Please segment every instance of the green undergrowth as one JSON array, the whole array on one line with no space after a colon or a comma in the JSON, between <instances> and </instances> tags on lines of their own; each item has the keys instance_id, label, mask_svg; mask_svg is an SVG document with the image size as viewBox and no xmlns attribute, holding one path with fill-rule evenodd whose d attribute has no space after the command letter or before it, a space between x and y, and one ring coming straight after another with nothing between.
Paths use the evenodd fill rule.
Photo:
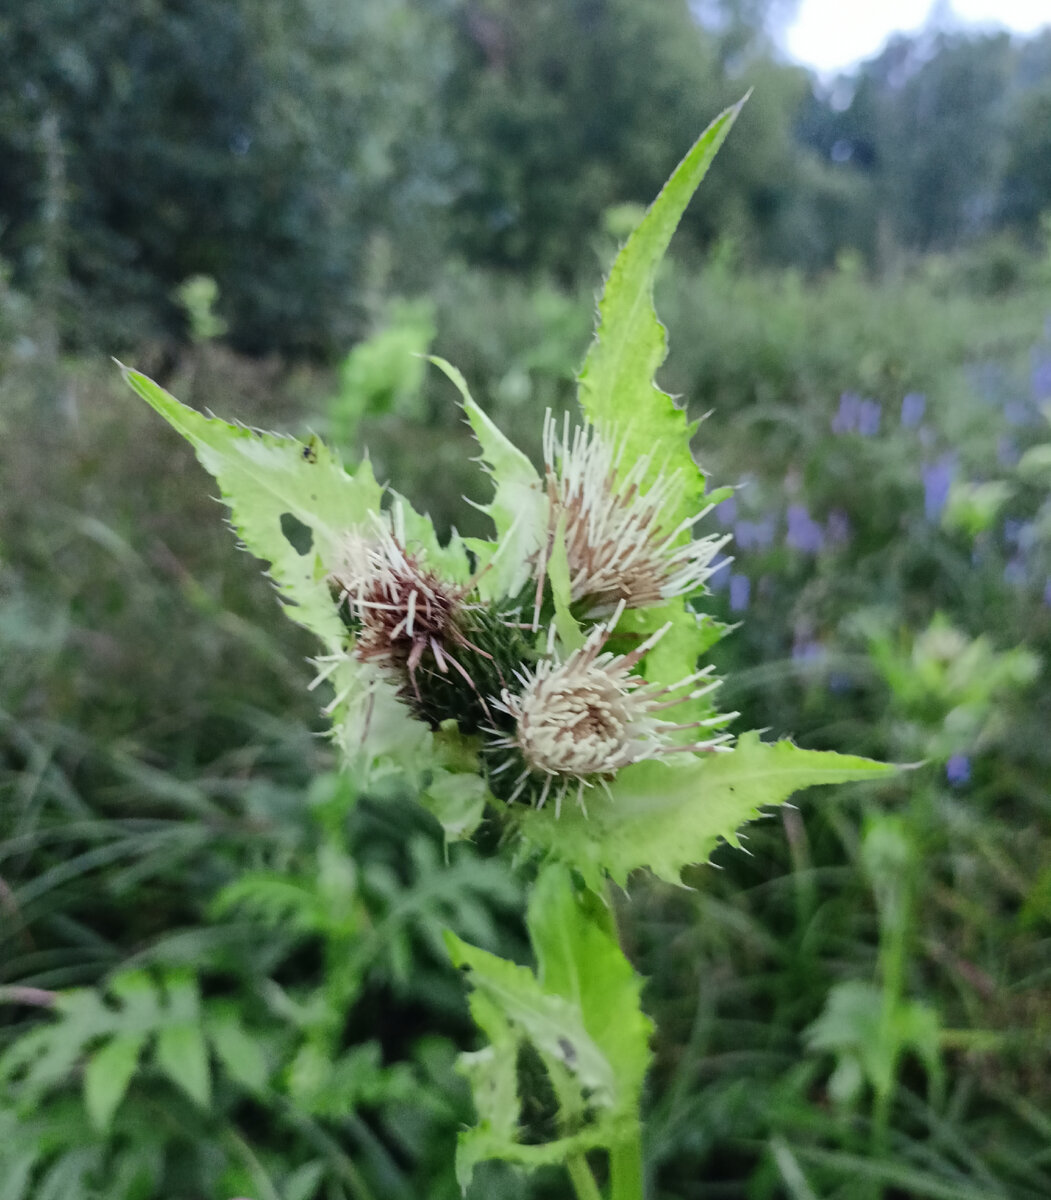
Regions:
<instances>
[{"instance_id":1,"label":"green undergrowth","mask_svg":"<svg viewBox=\"0 0 1051 1200\"><path fill-rule=\"evenodd\" d=\"M718 650L742 724L793 733L801 745L928 763L878 795L784 809L675 890L632 878L629 955L646 981L643 1000L658 1029L646 1095L651 1194L662 1198L1045 1197L1051 1189L1047 1151L1051 781L1045 665L1051 656L1043 484L1018 475L1010 455L1047 440L1035 392L1051 295L1038 275L997 297L944 282L950 263L891 288L845 270L812 286L790 277L743 277L718 262L697 273L674 263L658 293L676 350L662 379L702 416L698 455L717 482L740 483L735 521L773 522L768 545L739 545L730 572L750 580L746 610L718 590L719 615L746 621ZM401 796L359 794L336 778L307 685L311 647L281 616L249 557L229 554L229 537L185 447L131 407L107 363L62 363L56 388L39 395L33 374L7 361L0 450L0 1021L0 1194L5 1200L220 1195L298 1200L459 1195L451 1166L452 1144L473 1113L453 1059L477 1044L439 930L450 927L465 942L528 961L521 897L491 857L493 836L446 854L439 829ZM433 297L437 346L513 437L537 427L540 409L568 405L591 319L592 297L466 272ZM445 381L428 373L411 400L391 389L361 421L380 478L397 477L412 500L448 526L460 507L468 436ZM208 345L179 362L168 387L263 428L330 429L336 375L239 361ZM955 485L1002 480L1011 493L990 522L967 526L925 511L924 469L952 455ZM542 1172L528 1184L500 1168L480 1166L471 1196L560 1196L562 1181ZM878 434L832 431L844 390L882 406ZM816 553L786 544L788 506L801 505L824 532ZM902 427L900 405L909 392L926 397L919 425ZM834 512L846 516L848 535L837 542L827 531Z\"/></svg>"}]
</instances>

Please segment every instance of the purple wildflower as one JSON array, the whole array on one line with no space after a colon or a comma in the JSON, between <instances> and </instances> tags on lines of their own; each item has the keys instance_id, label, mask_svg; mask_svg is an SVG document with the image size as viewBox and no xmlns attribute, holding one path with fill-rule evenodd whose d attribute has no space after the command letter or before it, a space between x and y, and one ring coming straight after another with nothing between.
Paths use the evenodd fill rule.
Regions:
<instances>
[{"instance_id":1,"label":"purple wildflower","mask_svg":"<svg viewBox=\"0 0 1051 1200\"><path fill-rule=\"evenodd\" d=\"M856 430L859 434L866 437L878 435L882 416L882 406L874 400L861 400L858 406Z\"/></svg>"},{"instance_id":2,"label":"purple wildflower","mask_svg":"<svg viewBox=\"0 0 1051 1200\"><path fill-rule=\"evenodd\" d=\"M714 591L721 590L728 585L729 575L724 569L733 561L730 556L719 554L711 562L711 572L707 583L709 588Z\"/></svg>"},{"instance_id":3,"label":"purple wildflower","mask_svg":"<svg viewBox=\"0 0 1051 1200\"><path fill-rule=\"evenodd\" d=\"M737 504L735 496L731 496L716 506L714 512L719 523L724 529L730 526L735 522L737 511Z\"/></svg>"},{"instance_id":4,"label":"purple wildflower","mask_svg":"<svg viewBox=\"0 0 1051 1200\"><path fill-rule=\"evenodd\" d=\"M954 754L946 761L945 772L947 781L954 787L959 787L969 782L971 775L971 765L969 757L963 754Z\"/></svg>"},{"instance_id":5,"label":"purple wildflower","mask_svg":"<svg viewBox=\"0 0 1051 1200\"><path fill-rule=\"evenodd\" d=\"M734 573L729 576L729 595L730 611L735 612L741 612L747 610L749 603L751 586L749 576Z\"/></svg>"},{"instance_id":6,"label":"purple wildflower","mask_svg":"<svg viewBox=\"0 0 1051 1200\"><path fill-rule=\"evenodd\" d=\"M861 399L858 394L850 392L844 392L840 398L839 408L831 423L831 431L837 434L853 432L857 428L858 412Z\"/></svg>"},{"instance_id":7,"label":"purple wildflower","mask_svg":"<svg viewBox=\"0 0 1051 1200\"><path fill-rule=\"evenodd\" d=\"M811 664L820 662L824 658L825 650L822 644L811 637L798 637L793 645L791 654L793 661L799 664Z\"/></svg>"},{"instance_id":8,"label":"purple wildflower","mask_svg":"<svg viewBox=\"0 0 1051 1200\"><path fill-rule=\"evenodd\" d=\"M1006 543L1016 546L1019 545L1026 528L1026 523L1016 518L1006 518L1003 523L1003 536Z\"/></svg>"},{"instance_id":9,"label":"purple wildflower","mask_svg":"<svg viewBox=\"0 0 1051 1200\"><path fill-rule=\"evenodd\" d=\"M1046 353L1040 355L1034 354L1031 375L1031 385L1033 396L1038 402L1051 398L1051 357Z\"/></svg>"},{"instance_id":10,"label":"purple wildflower","mask_svg":"<svg viewBox=\"0 0 1051 1200\"><path fill-rule=\"evenodd\" d=\"M900 422L904 428L916 428L921 422L925 414L926 406L926 396L920 393L908 393L902 399Z\"/></svg>"},{"instance_id":11,"label":"purple wildflower","mask_svg":"<svg viewBox=\"0 0 1051 1200\"><path fill-rule=\"evenodd\" d=\"M786 542L792 548L804 553L818 553L824 545L824 534L822 528L810 515L806 507L798 504L788 506L786 517L788 527Z\"/></svg>"},{"instance_id":12,"label":"purple wildflower","mask_svg":"<svg viewBox=\"0 0 1051 1200\"><path fill-rule=\"evenodd\" d=\"M1032 415L1028 404L1020 400L1010 400L1003 405L1004 418L1010 426L1020 426L1025 425L1031 421Z\"/></svg>"},{"instance_id":13,"label":"purple wildflower","mask_svg":"<svg viewBox=\"0 0 1051 1200\"><path fill-rule=\"evenodd\" d=\"M955 473L955 461L952 455L943 455L936 463L923 465L922 474L924 490L924 509L926 518L931 521L937 521L947 501Z\"/></svg>"},{"instance_id":14,"label":"purple wildflower","mask_svg":"<svg viewBox=\"0 0 1051 1200\"><path fill-rule=\"evenodd\" d=\"M1016 555L1005 565L1003 573L1004 580L1008 585L1017 587L1025 584L1027 574L1025 560L1021 555Z\"/></svg>"},{"instance_id":15,"label":"purple wildflower","mask_svg":"<svg viewBox=\"0 0 1051 1200\"><path fill-rule=\"evenodd\" d=\"M862 436L872 436L878 434L883 410L877 401L861 398L857 393L845 392L840 397L839 408L831 423L832 432L837 434L856 433Z\"/></svg>"},{"instance_id":16,"label":"purple wildflower","mask_svg":"<svg viewBox=\"0 0 1051 1200\"><path fill-rule=\"evenodd\" d=\"M826 532L830 543L840 545L844 544L849 541L851 532L849 519L845 511L841 509L836 509L830 512L826 524Z\"/></svg>"},{"instance_id":17,"label":"purple wildflower","mask_svg":"<svg viewBox=\"0 0 1051 1200\"><path fill-rule=\"evenodd\" d=\"M830 693L837 696L847 694L853 688L853 681L850 675L843 671L833 671L828 674L827 686Z\"/></svg>"},{"instance_id":18,"label":"purple wildflower","mask_svg":"<svg viewBox=\"0 0 1051 1200\"><path fill-rule=\"evenodd\" d=\"M997 458L1000 465L1006 468L1014 467L1019 462L1020 452L1013 440L1007 437L1002 437L998 440L997 451Z\"/></svg>"},{"instance_id":19,"label":"purple wildflower","mask_svg":"<svg viewBox=\"0 0 1051 1200\"><path fill-rule=\"evenodd\" d=\"M740 550L759 549L767 548L772 544L775 534L775 519L773 515L768 515L758 521L742 520L738 522L734 528L734 539Z\"/></svg>"}]
</instances>

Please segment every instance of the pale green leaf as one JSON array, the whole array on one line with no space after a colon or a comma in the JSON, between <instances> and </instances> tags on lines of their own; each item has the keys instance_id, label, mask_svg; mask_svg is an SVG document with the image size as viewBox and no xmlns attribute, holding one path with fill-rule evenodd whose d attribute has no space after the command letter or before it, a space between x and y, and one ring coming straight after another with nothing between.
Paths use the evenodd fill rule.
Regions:
<instances>
[{"instance_id":1,"label":"pale green leaf","mask_svg":"<svg viewBox=\"0 0 1051 1200\"><path fill-rule=\"evenodd\" d=\"M802 787L885 777L898 768L863 758L800 749L790 742L762 743L756 733L742 735L732 752L647 761L622 769L611 783L612 798L597 789L590 794L586 814L576 804L566 804L557 818L553 806L522 811L518 818L521 834L535 846L582 871L593 890L599 890L604 872L623 885L633 870L646 867L665 880L678 883L684 866L705 862L720 840L737 846L739 828L769 807L782 803Z\"/></svg>"},{"instance_id":2,"label":"pale green leaf","mask_svg":"<svg viewBox=\"0 0 1051 1200\"><path fill-rule=\"evenodd\" d=\"M663 472L680 475L677 506L665 515L672 527L701 510L705 481L690 453L689 442L696 425L690 423L684 410L653 382L666 353L666 336L653 307L653 288L659 266L680 219L742 107L743 100L717 117L687 154L618 255L600 300L598 329L580 376L579 402L586 417L609 433L623 449L622 462L627 466L646 458L649 464L644 486Z\"/></svg>"},{"instance_id":3,"label":"pale green leaf","mask_svg":"<svg viewBox=\"0 0 1051 1200\"><path fill-rule=\"evenodd\" d=\"M324 1160L318 1159L304 1164L290 1174L282 1185L281 1192L282 1200L315 1200L319 1193L326 1169Z\"/></svg>"},{"instance_id":4,"label":"pale green leaf","mask_svg":"<svg viewBox=\"0 0 1051 1200\"><path fill-rule=\"evenodd\" d=\"M548 504L541 477L526 455L505 436L473 399L461 372L443 359L431 356L430 361L446 374L460 392L465 413L478 442L482 461L494 482L494 494L488 505L482 507L494 523L496 535L495 541L471 539L466 543L478 558L479 591L484 599L495 600L518 595L531 576L531 562L542 548L548 525Z\"/></svg>"},{"instance_id":5,"label":"pale green leaf","mask_svg":"<svg viewBox=\"0 0 1051 1200\"><path fill-rule=\"evenodd\" d=\"M192 1023L182 1023L164 1026L158 1033L154 1054L157 1065L169 1079L201 1107L207 1107L210 1099L211 1085L207 1047L201 1025Z\"/></svg>"},{"instance_id":6,"label":"pale green leaf","mask_svg":"<svg viewBox=\"0 0 1051 1200\"><path fill-rule=\"evenodd\" d=\"M596 1102L608 1106L615 1090L615 1082L610 1064L585 1029L580 1009L563 997L546 993L530 970L467 944L451 933L446 933L445 940L455 967L470 970L472 987L489 999L511 1023L525 1034L538 1051L567 1067L592 1094Z\"/></svg>"},{"instance_id":7,"label":"pale green leaf","mask_svg":"<svg viewBox=\"0 0 1051 1200\"><path fill-rule=\"evenodd\" d=\"M1019 474L1024 478L1036 483L1051 483L1051 442L1031 447L1024 453L1019 461L1017 469Z\"/></svg>"},{"instance_id":8,"label":"pale green leaf","mask_svg":"<svg viewBox=\"0 0 1051 1200\"><path fill-rule=\"evenodd\" d=\"M482 1050L461 1056L458 1067L470 1083L478 1118L476 1127L459 1135L456 1176L465 1190L478 1163L495 1157L531 1168L564 1162L568 1155L615 1144L634 1133L640 1091L649 1057L648 1042L651 1026L639 1009L639 982L617 945L609 914L595 896L576 894L569 871L554 865L543 870L532 896L527 920L538 963L538 974L469 947L448 933L445 937L455 963L470 970L472 1017L489 1042ZM559 1136L543 1143L521 1141L518 1063L520 1048L528 1040L539 1053L559 1102Z\"/></svg>"},{"instance_id":9,"label":"pale green leaf","mask_svg":"<svg viewBox=\"0 0 1051 1200\"><path fill-rule=\"evenodd\" d=\"M107 1130L135 1072L146 1035L137 1032L117 1034L91 1056L85 1067L83 1079L83 1091L85 1106L92 1122L99 1131Z\"/></svg>"},{"instance_id":10,"label":"pale green leaf","mask_svg":"<svg viewBox=\"0 0 1051 1200\"><path fill-rule=\"evenodd\" d=\"M542 870L530 895L528 926L538 963L537 978L544 991L564 997L580 1010L586 1030L612 1066L617 1088L612 1107L626 1117L636 1114L644 1077L650 1060L649 1041L653 1026L640 1007L640 980L619 947L613 928L613 915L592 891L577 892L568 869L560 865L549 865Z\"/></svg>"},{"instance_id":11,"label":"pale green leaf","mask_svg":"<svg viewBox=\"0 0 1051 1200\"><path fill-rule=\"evenodd\" d=\"M368 526L380 509L381 491L366 461L353 476L346 472L336 456L315 438L307 445L289 437L261 433L203 415L184 405L138 371L123 368L125 379L134 390L191 443L201 464L214 476L231 511L231 521L248 550L270 564L269 571L292 618L316 634L333 651L344 641L344 629L330 595L326 577L338 558L341 542L348 529ZM291 518L310 529L310 545L304 554L294 546L286 531Z\"/></svg>"}]
</instances>

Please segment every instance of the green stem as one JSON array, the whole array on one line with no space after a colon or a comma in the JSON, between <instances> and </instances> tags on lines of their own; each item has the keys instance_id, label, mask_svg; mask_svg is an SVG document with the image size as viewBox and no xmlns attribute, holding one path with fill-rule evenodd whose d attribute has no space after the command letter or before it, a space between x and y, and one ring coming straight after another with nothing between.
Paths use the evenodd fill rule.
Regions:
<instances>
[{"instance_id":1,"label":"green stem","mask_svg":"<svg viewBox=\"0 0 1051 1200\"><path fill-rule=\"evenodd\" d=\"M637 1121L632 1135L611 1148L610 1157L611 1185L611 1200L644 1200L644 1184L641 1142L641 1124Z\"/></svg>"},{"instance_id":2,"label":"green stem","mask_svg":"<svg viewBox=\"0 0 1051 1200\"><path fill-rule=\"evenodd\" d=\"M603 1200L600 1191L584 1155L578 1154L569 1157L565 1162L578 1200Z\"/></svg>"},{"instance_id":3,"label":"green stem","mask_svg":"<svg viewBox=\"0 0 1051 1200\"><path fill-rule=\"evenodd\" d=\"M610 1160L611 1200L644 1200L644 1175L641 1137L642 1133L641 1113L637 1113L632 1129L625 1137L610 1149ZM623 940L620 933L612 890L607 883L606 898L606 910L608 914L608 930L624 954Z\"/></svg>"}]
</instances>

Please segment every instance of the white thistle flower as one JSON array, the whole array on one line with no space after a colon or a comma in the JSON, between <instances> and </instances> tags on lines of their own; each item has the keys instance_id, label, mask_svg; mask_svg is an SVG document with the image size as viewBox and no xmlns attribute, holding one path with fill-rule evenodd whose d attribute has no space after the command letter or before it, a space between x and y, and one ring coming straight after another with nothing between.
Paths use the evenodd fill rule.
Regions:
<instances>
[{"instance_id":1,"label":"white thistle flower","mask_svg":"<svg viewBox=\"0 0 1051 1200\"><path fill-rule=\"evenodd\" d=\"M488 750L504 759L490 774L491 778L517 767L507 798L509 804L525 794L540 808L553 794L558 816L563 799L573 789L582 808L584 790L598 784L608 789L608 779L625 766L666 754L726 749L730 734L720 733L684 744L676 735L685 730L723 725L733 714L681 725L664 719L662 713L687 700L699 698L715 689L721 682L710 678L713 667L704 668L671 686L649 684L632 670L670 627L665 626L629 653L618 655L603 649L626 605L621 600L609 621L593 630L585 644L562 661L546 658L534 671L517 673L520 690L504 689L489 705L514 720L513 733L489 728Z\"/></svg>"},{"instance_id":2,"label":"white thistle flower","mask_svg":"<svg viewBox=\"0 0 1051 1200\"><path fill-rule=\"evenodd\" d=\"M687 542L681 539L711 506L670 528L665 516L681 484L676 475L662 475L644 489L643 484L652 460L645 455L621 473L621 451L589 423L571 430L567 414L560 437L552 414L547 411L543 435L546 484L550 508L548 542L538 574L541 588L552 536L564 513L572 602L582 601L589 615L609 614L621 600L630 608L653 606L696 591L713 572L713 559L730 538L719 534Z\"/></svg>"}]
</instances>

